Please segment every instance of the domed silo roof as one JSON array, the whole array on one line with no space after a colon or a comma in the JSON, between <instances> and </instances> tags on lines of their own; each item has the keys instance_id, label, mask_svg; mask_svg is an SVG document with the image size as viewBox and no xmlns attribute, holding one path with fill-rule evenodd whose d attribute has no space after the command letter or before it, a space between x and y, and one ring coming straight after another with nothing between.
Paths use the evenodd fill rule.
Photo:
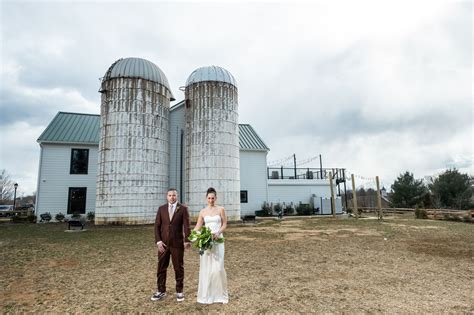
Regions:
<instances>
[{"instance_id":1,"label":"domed silo roof","mask_svg":"<svg viewBox=\"0 0 474 315\"><path fill-rule=\"evenodd\" d=\"M144 79L158 83L166 87L170 92L172 96L172 94L170 86L166 76L162 70L158 66L151 62L145 59L139 58L132 57L128 58L123 58L118 60L110 66L102 80L103 82L110 79L117 78L139 78ZM170 100L174 100L173 95Z\"/></svg>"},{"instance_id":2,"label":"domed silo roof","mask_svg":"<svg viewBox=\"0 0 474 315\"><path fill-rule=\"evenodd\" d=\"M217 66L208 66L204 67L201 67L193 71L186 81L186 87L194 83L208 81L212 81L223 82L231 84L237 87L237 84L235 79L231 73L225 69L221 67Z\"/></svg>"}]
</instances>

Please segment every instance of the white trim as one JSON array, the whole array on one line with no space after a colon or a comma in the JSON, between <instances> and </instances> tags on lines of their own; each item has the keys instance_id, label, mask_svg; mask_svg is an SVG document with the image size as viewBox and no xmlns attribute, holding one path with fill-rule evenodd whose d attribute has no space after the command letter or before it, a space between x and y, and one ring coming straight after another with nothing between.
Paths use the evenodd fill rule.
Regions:
<instances>
[{"instance_id":1,"label":"white trim","mask_svg":"<svg viewBox=\"0 0 474 315\"><path fill-rule=\"evenodd\" d=\"M99 142L75 142L57 141L39 141L38 139L37 143L42 144L55 144L74 145L86 145L95 146L99 146Z\"/></svg>"},{"instance_id":2,"label":"white trim","mask_svg":"<svg viewBox=\"0 0 474 315\"><path fill-rule=\"evenodd\" d=\"M329 180L311 179L268 179L268 186L329 186ZM333 186L337 186L334 183Z\"/></svg>"},{"instance_id":3,"label":"white trim","mask_svg":"<svg viewBox=\"0 0 474 315\"><path fill-rule=\"evenodd\" d=\"M38 170L37 185L35 201L35 214L37 213L38 203L39 203L40 187L41 175L43 156L43 147L40 142L40 154Z\"/></svg>"}]
</instances>

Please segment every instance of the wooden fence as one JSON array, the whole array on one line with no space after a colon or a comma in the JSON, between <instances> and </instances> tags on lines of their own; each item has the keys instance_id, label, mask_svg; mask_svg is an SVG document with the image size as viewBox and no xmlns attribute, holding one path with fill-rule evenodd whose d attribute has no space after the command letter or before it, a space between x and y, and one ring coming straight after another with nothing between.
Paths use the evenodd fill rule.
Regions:
<instances>
[{"instance_id":1,"label":"wooden fence","mask_svg":"<svg viewBox=\"0 0 474 315\"><path fill-rule=\"evenodd\" d=\"M428 216L432 216L436 219L437 218L441 218L445 215L462 216L460 217L469 216L474 217L474 209L465 210L449 209L420 209L425 210ZM415 212L416 209L412 208L381 208L384 213L398 213L398 214L410 212ZM379 209L376 207L357 207L362 212L369 213L371 212L378 213ZM353 208L348 208L351 209Z\"/></svg>"}]
</instances>

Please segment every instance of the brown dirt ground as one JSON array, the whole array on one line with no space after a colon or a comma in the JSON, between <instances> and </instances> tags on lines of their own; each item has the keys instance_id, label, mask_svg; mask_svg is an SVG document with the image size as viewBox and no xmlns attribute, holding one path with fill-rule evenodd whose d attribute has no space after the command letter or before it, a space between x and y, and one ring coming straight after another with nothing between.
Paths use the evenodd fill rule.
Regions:
<instances>
[{"instance_id":1,"label":"brown dirt ground","mask_svg":"<svg viewBox=\"0 0 474 315\"><path fill-rule=\"evenodd\" d=\"M88 227L85 233L64 233L65 224L12 225L0 224L0 313L46 312L59 313L114 313L118 312L209 313L413 313L463 313L474 314L473 297L473 225L468 223L424 220L415 220L405 216L392 216L383 220L314 218L277 221L261 221L257 224L230 225L226 233L225 265L228 277L230 304L201 305L196 303L199 254L193 250L185 253L185 286L186 300L179 304L174 298L174 278L172 268L168 274L168 297L163 301L153 302L149 299L155 288L156 280L156 250L153 245L153 228L149 226L127 227Z\"/></svg>"}]
</instances>

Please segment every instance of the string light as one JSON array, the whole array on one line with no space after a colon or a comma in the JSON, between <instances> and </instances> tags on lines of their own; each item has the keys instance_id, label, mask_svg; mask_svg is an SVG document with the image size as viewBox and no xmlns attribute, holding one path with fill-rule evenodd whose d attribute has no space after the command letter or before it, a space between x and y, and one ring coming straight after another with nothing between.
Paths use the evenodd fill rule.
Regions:
<instances>
[{"instance_id":1,"label":"string light","mask_svg":"<svg viewBox=\"0 0 474 315\"><path fill-rule=\"evenodd\" d=\"M270 167L291 166L295 165L293 163L294 155L291 155L287 157L282 159L269 162L268 165ZM296 166L299 166L307 164L311 162L320 158L320 154L319 154L312 157L299 161L297 160Z\"/></svg>"},{"instance_id":2,"label":"string light","mask_svg":"<svg viewBox=\"0 0 474 315\"><path fill-rule=\"evenodd\" d=\"M297 162L297 166L301 166L302 165L307 164L317 159L319 159L320 155L319 154L317 155L312 157L304 160L300 162Z\"/></svg>"},{"instance_id":3,"label":"string light","mask_svg":"<svg viewBox=\"0 0 474 315\"><path fill-rule=\"evenodd\" d=\"M285 163L291 159L293 159L294 155L291 155L285 158L269 162L267 166L274 167L284 166Z\"/></svg>"}]
</instances>

